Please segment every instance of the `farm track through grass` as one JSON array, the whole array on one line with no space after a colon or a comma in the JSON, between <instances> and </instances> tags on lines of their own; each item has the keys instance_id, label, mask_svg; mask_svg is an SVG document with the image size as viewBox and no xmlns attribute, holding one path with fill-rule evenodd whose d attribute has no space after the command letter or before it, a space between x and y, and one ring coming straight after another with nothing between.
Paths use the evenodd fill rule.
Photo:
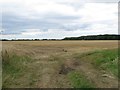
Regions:
<instances>
[{"instance_id":1,"label":"farm track through grass","mask_svg":"<svg viewBox=\"0 0 120 90\"><path fill-rule=\"evenodd\" d=\"M13 87L22 88L26 87L31 88L89 88L93 87L102 88L116 87L118 86L117 81L118 74L117 70L118 70L117 64L118 60L118 56L117 49L116 44L113 45L115 49L111 49L111 45L110 47L109 44L113 42L104 42L105 43L99 42L95 42L95 41L92 43L97 43L98 47L93 48L95 45L90 42L77 43L79 42L74 40L72 44L69 40L68 42L64 42L65 46L62 41L61 41L56 44L54 43L56 42L52 42L46 43L48 42L42 42L41 46L36 42L31 44L31 42L28 42L28 47L26 42L18 42L20 43L13 42L14 44L11 43L10 46L12 50L12 51L8 48L6 44L5 44L3 49L5 50L5 51L2 57L3 57L3 87ZM106 44L108 43L108 48L106 50ZM6 42L4 43L9 43L10 42Z\"/></svg>"}]
</instances>

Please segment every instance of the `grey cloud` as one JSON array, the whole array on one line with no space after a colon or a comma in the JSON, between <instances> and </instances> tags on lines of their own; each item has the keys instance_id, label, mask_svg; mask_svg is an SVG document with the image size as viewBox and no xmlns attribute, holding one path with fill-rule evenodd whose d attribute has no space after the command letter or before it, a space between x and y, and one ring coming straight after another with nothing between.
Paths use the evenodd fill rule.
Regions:
<instances>
[{"instance_id":1,"label":"grey cloud","mask_svg":"<svg viewBox=\"0 0 120 90\"><path fill-rule=\"evenodd\" d=\"M63 22L65 23L65 21L72 22L72 20L75 20L80 18L81 17L73 16L68 16L62 15L55 13L49 14L51 13L46 14L42 19L38 17L35 19L30 19L25 17L21 17L14 14L7 13L3 13L2 20L2 24L3 24L2 26L5 30L4 34L8 34L12 33L21 34L19 33L25 31L25 29L29 29L33 28L34 29L38 29L46 31L49 29L61 29L72 30L73 28L69 26L65 26L64 27ZM74 28L76 27L75 25Z\"/></svg>"}]
</instances>

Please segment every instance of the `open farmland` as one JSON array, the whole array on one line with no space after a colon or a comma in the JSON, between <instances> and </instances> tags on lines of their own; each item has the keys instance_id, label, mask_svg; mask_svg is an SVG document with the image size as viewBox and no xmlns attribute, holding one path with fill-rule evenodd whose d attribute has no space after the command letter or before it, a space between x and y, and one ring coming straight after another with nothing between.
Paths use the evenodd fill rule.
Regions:
<instances>
[{"instance_id":1,"label":"open farmland","mask_svg":"<svg viewBox=\"0 0 120 90\"><path fill-rule=\"evenodd\" d=\"M118 74L117 70L118 54L118 41L3 41L2 44L3 53L2 51L3 63L3 87L13 87L22 88L26 87L35 88L84 88L96 88L94 87L101 88L109 88L114 87L112 88L118 87Z\"/></svg>"}]
</instances>

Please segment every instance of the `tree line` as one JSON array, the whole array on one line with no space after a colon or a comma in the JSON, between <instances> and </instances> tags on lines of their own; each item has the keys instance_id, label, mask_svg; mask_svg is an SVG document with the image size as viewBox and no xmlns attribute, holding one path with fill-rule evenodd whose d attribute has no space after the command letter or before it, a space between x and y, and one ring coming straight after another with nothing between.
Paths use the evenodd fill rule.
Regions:
<instances>
[{"instance_id":1,"label":"tree line","mask_svg":"<svg viewBox=\"0 0 120 90\"><path fill-rule=\"evenodd\" d=\"M49 41L47 40L51 41L55 41L60 40L62 39L10 39L12 40L6 39L0 39L0 41Z\"/></svg>"},{"instance_id":2,"label":"tree line","mask_svg":"<svg viewBox=\"0 0 120 90\"><path fill-rule=\"evenodd\" d=\"M86 36L74 37L67 37L62 40L120 40L120 35L116 35L112 34L113 35L106 34L104 35L90 35Z\"/></svg>"},{"instance_id":3,"label":"tree line","mask_svg":"<svg viewBox=\"0 0 120 90\"><path fill-rule=\"evenodd\" d=\"M52 41L56 40L54 41L59 40L120 40L120 35L110 34L112 35L108 34L104 34L106 35L90 35L86 36L74 37L66 37L63 39L14 39L10 40L6 39L0 39L0 41L44 41L48 40Z\"/></svg>"}]
</instances>

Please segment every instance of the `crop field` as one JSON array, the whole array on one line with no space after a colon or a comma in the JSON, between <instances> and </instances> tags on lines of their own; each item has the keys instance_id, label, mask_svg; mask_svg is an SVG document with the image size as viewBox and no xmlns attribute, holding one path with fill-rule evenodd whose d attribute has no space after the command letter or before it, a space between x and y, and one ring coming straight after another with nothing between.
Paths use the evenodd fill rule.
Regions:
<instances>
[{"instance_id":1,"label":"crop field","mask_svg":"<svg viewBox=\"0 0 120 90\"><path fill-rule=\"evenodd\" d=\"M84 41L80 40L78 41L3 41L2 44L2 71L3 69L2 84L3 88L117 88L118 86L118 41L107 40L99 41L95 40L91 41Z\"/></svg>"}]
</instances>

